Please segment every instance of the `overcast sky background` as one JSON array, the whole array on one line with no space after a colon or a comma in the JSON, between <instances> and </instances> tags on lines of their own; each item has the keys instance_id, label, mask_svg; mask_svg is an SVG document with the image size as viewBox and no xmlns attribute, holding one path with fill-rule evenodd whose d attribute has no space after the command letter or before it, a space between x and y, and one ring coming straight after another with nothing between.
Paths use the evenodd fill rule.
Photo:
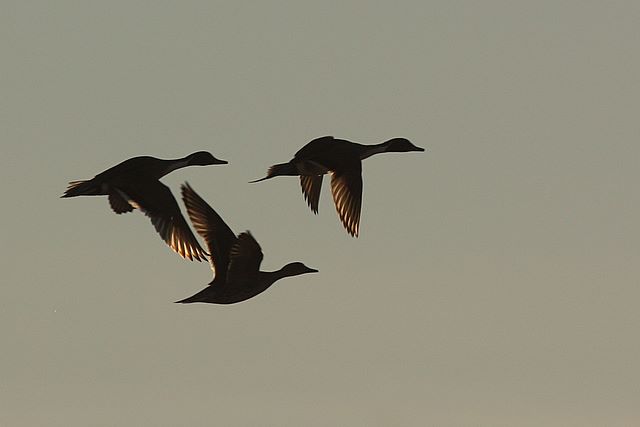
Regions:
<instances>
[{"instance_id":1,"label":"overcast sky background","mask_svg":"<svg viewBox=\"0 0 640 427\"><path fill-rule=\"evenodd\" d=\"M640 425L640 314L639 79L640 4L636 2L558 1L269 2L167 1L4 1L0 18L2 61L1 189L3 196L0 305L0 426L215 425L348 426L565 426ZM266 253L262 268L270 271L299 260L321 272L283 280L257 298L232 306L172 304L201 289L212 279L208 264L185 262L162 243L147 218L137 212L116 216L105 198L58 199L69 180L85 179L132 156L179 157L204 149L231 164L178 170L162 180L176 193L186 180L221 214L235 232L250 229ZM310 139L328 134L368 144L403 135L429 152L379 155L363 162L364 192L360 239L350 238L339 223L325 179L318 216L313 216L302 199L297 179L284 177L252 185L246 182L263 176L268 165L286 161Z\"/></svg>"}]
</instances>

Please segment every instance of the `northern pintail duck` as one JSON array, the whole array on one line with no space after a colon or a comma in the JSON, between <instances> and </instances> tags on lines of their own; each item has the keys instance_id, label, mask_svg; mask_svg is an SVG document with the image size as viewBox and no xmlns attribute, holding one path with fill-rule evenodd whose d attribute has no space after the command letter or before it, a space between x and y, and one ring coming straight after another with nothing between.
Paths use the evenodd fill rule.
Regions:
<instances>
[{"instance_id":1,"label":"northern pintail duck","mask_svg":"<svg viewBox=\"0 0 640 427\"><path fill-rule=\"evenodd\" d=\"M359 222L361 209L362 191L361 161L375 154L387 152L425 151L414 145L408 140L404 138L394 138L378 144L366 145L335 138L331 136L325 136L313 140L300 149L289 162L271 166L268 170L267 176L251 182L259 182L277 176L299 176L303 195L312 211L317 214L321 187L324 174L329 173L331 177L331 188L336 209L342 223L349 234L356 237L359 233Z\"/></svg>"},{"instance_id":2,"label":"northern pintail duck","mask_svg":"<svg viewBox=\"0 0 640 427\"><path fill-rule=\"evenodd\" d=\"M130 212L134 209L139 209L150 218L153 225L161 237L172 249L183 257L200 261L206 258L206 254L191 231L181 212L177 202L168 187L161 183L159 179L176 169L196 165L200 166L229 163L218 159L208 152L200 151L178 159L165 160L147 156L141 156L128 159L88 180L71 181L66 191L61 197L90 196L107 195L112 210L118 214Z\"/></svg>"},{"instance_id":3,"label":"northern pintail duck","mask_svg":"<svg viewBox=\"0 0 640 427\"><path fill-rule=\"evenodd\" d=\"M223 220L188 184L183 184L182 189L182 197L193 225L197 232L204 238L210 254L210 262L214 275L214 279L207 287L190 297L176 302L181 303L193 303L197 302L221 304L232 304L249 299L263 292L279 279L319 271L308 267L300 262L289 263L277 271L265 272L259 270L263 255L261 247L248 230L236 236Z\"/></svg>"}]
</instances>

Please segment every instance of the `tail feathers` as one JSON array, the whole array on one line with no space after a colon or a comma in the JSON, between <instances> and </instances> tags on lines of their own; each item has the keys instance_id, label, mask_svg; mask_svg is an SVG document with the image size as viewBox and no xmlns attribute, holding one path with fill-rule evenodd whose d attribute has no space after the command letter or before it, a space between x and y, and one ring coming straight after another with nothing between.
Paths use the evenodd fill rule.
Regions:
<instances>
[{"instance_id":1,"label":"tail feathers","mask_svg":"<svg viewBox=\"0 0 640 427\"><path fill-rule=\"evenodd\" d=\"M187 304L197 302L201 302L193 296L192 297L186 298L182 300L176 301L175 302L175 303L182 304Z\"/></svg>"},{"instance_id":2,"label":"tail feathers","mask_svg":"<svg viewBox=\"0 0 640 427\"><path fill-rule=\"evenodd\" d=\"M99 186L95 185L95 183L90 180L80 180L69 182L68 187L64 194L60 197L64 198L85 195L100 195L105 194L101 190Z\"/></svg>"},{"instance_id":3,"label":"tail feathers","mask_svg":"<svg viewBox=\"0 0 640 427\"><path fill-rule=\"evenodd\" d=\"M272 166L268 169L267 176L258 180L250 181L250 183L254 183L266 180L272 178L276 176L295 176L299 175L299 173L295 166L290 162L286 163L278 164Z\"/></svg>"},{"instance_id":4,"label":"tail feathers","mask_svg":"<svg viewBox=\"0 0 640 427\"><path fill-rule=\"evenodd\" d=\"M193 295L187 298L177 301L174 302L176 303L185 304L201 302L207 302L207 296L211 292L210 290L210 286L207 286L207 287Z\"/></svg>"}]
</instances>

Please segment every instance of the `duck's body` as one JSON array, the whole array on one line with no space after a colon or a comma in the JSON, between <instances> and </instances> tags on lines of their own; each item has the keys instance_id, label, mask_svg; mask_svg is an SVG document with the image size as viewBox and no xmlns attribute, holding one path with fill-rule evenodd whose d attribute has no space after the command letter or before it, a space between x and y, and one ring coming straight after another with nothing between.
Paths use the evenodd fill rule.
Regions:
<instances>
[{"instance_id":1,"label":"duck's body","mask_svg":"<svg viewBox=\"0 0 640 427\"><path fill-rule=\"evenodd\" d=\"M215 278L207 287L192 296L176 302L182 304L201 302L201 303L224 304L232 304L244 301L254 297L265 291L279 279L291 276L280 271L266 272L259 271L254 274L249 275L242 280L237 279L233 280ZM299 273L294 275L301 274L317 271L312 269L305 270L301 268Z\"/></svg>"},{"instance_id":2,"label":"duck's body","mask_svg":"<svg viewBox=\"0 0 640 427\"><path fill-rule=\"evenodd\" d=\"M304 197L313 212L317 214L323 175L327 173L331 174L331 186L334 202L340 219L348 233L353 236L357 237L359 233L359 221L361 209L362 191L361 161L375 154L389 152L425 151L423 148L417 147L405 138L394 138L379 144L367 145L352 142L330 136L325 136L313 140L299 150L289 162L270 166L266 177L252 182L256 182L283 175L299 176Z\"/></svg>"},{"instance_id":3,"label":"duck's body","mask_svg":"<svg viewBox=\"0 0 640 427\"><path fill-rule=\"evenodd\" d=\"M209 249L211 266L214 273L214 279L206 288L190 297L176 302L181 303L193 303L198 302L220 304L232 304L249 299L263 292L278 280L283 278L318 271L305 266L299 262L289 263L279 270L271 272L258 271L263 258L262 251L258 243L248 231L236 236L222 219L189 185L185 183L182 187L182 196L192 223L196 230L204 239Z\"/></svg>"},{"instance_id":4,"label":"duck's body","mask_svg":"<svg viewBox=\"0 0 640 427\"><path fill-rule=\"evenodd\" d=\"M62 197L91 196L107 195L112 209L115 213L120 214L139 209L149 216L155 228L165 242L176 252L186 258L199 260L206 259L206 253L200 246L185 220L176 201L169 188L158 180L172 171L183 167L195 165L225 164L228 162L217 159L207 152L197 152L183 158L168 160L146 156L134 157L108 169L89 180L71 182Z\"/></svg>"}]
</instances>

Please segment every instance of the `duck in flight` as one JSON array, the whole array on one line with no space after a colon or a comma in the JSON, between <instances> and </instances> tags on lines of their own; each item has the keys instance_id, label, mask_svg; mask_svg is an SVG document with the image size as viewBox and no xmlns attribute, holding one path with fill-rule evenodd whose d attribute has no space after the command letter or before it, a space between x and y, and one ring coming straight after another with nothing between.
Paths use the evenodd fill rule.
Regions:
<instances>
[{"instance_id":1,"label":"duck in flight","mask_svg":"<svg viewBox=\"0 0 640 427\"><path fill-rule=\"evenodd\" d=\"M329 173L331 177L331 190L338 215L347 232L354 237L358 237L361 207L362 191L361 161L375 154L389 152L399 152L424 151L424 149L416 146L404 138L394 138L378 144L366 145L335 138L331 136L324 136L311 141L298 151L289 162L271 166L268 170L266 177L250 182L258 182L278 176L299 176L303 195L312 211L317 214L321 187L324 174Z\"/></svg>"},{"instance_id":2,"label":"duck in flight","mask_svg":"<svg viewBox=\"0 0 640 427\"><path fill-rule=\"evenodd\" d=\"M71 181L62 198L81 196L92 196L107 195L112 210L118 214L130 212L134 209L139 209L150 218L156 230L168 246L183 257L200 261L206 258L206 254L191 231L170 189L158 180L174 170L188 166L202 166L229 163L218 159L208 152L199 151L182 158L166 160L147 156L134 157L108 169L89 180Z\"/></svg>"},{"instance_id":3,"label":"duck in flight","mask_svg":"<svg viewBox=\"0 0 640 427\"><path fill-rule=\"evenodd\" d=\"M198 234L202 236L205 241L210 253L210 264L214 274L214 278L207 287L190 297L176 302L185 304L198 302L220 304L232 304L249 299L263 292L279 279L319 271L308 267L300 262L289 263L277 271L265 272L259 270L263 255L261 247L248 230L237 236L233 232L223 220L187 183L181 187L183 200L192 223Z\"/></svg>"}]
</instances>

